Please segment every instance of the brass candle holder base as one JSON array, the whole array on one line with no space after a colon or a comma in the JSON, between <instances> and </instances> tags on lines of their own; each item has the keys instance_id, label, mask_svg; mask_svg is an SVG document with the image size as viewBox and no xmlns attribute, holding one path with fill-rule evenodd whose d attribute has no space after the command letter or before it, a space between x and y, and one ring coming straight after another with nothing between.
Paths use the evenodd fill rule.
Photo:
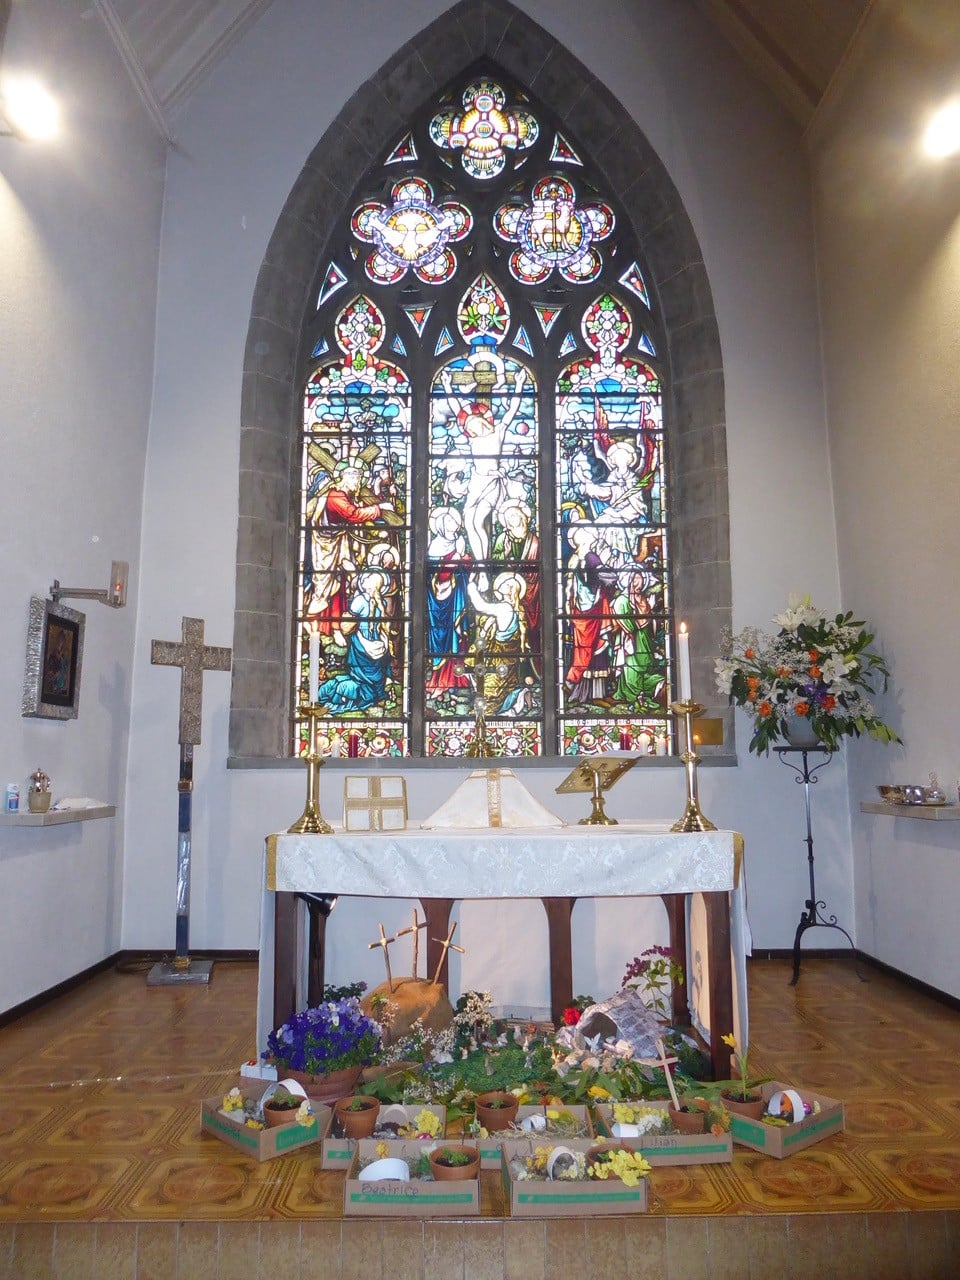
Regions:
<instances>
[{"instance_id":1,"label":"brass candle holder base","mask_svg":"<svg viewBox=\"0 0 960 1280\"><path fill-rule=\"evenodd\" d=\"M687 788L687 796L683 815L671 826L671 831L678 833L700 832L716 830L716 825L707 819L700 808L698 793L697 766L699 758L695 750L693 727L693 721L695 717L702 714L706 708L692 701L671 703L671 708L677 717L683 719L685 738L685 749L681 757L685 767Z\"/></svg>"},{"instance_id":2,"label":"brass candle holder base","mask_svg":"<svg viewBox=\"0 0 960 1280\"><path fill-rule=\"evenodd\" d=\"M307 794L305 808L300 818L288 828L288 833L329 834L333 833L333 827L323 818L319 804L319 771L324 763L317 750L317 719L328 714L328 709L317 705L301 704L300 711L309 717L309 731L308 752L306 757L307 767Z\"/></svg>"}]
</instances>

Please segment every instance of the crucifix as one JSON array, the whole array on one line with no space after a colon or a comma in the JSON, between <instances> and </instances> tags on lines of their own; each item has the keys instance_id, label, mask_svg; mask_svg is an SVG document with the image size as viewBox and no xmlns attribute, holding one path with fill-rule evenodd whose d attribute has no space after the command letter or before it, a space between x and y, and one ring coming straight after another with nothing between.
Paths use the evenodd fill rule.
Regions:
<instances>
[{"instance_id":1,"label":"crucifix","mask_svg":"<svg viewBox=\"0 0 960 1280\"><path fill-rule=\"evenodd\" d=\"M413 924L398 931L397 938L413 933L413 956L412 977L416 981L418 977L419 931L427 928L426 920L419 922L416 908L413 908Z\"/></svg>"},{"instance_id":2,"label":"crucifix","mask_svg":"<svg viewBox=\"0 0 960 1280\"><path fill-rule=\"evenodd\" d=\"M231 667L231 648L204 645L204 620L195 618L182 617L182 641L152 641L151 664L180 667L181 674L179 733L180 763L178 786L178 836L176 940L175 956L172 961L162 961L153 966L147 977L147 985L169 985L177 983L207 983L210 979L213 961L191 961L189 954L189 925L193 760L193 749L201 740L201 721L203 672L207 670L229 671Z\"/></svg>"},{"instance_id":3,"label":"crucifix","mask_svg":"<svg viewBox=\"0 0 960 1280\"><path fill-rule=\"evenodd\" d=\"M389 957L388 946L396 940L392 937L386 938L384 927L381 921L379 925L380 939L368 944L368 949L373 949L378 947L382 947L387 977L388 993L393 993L393 982Z\"/></svg>"},{"instance_id":4,"label":"crucifix","mask_svg":"<svg viewBox=\"0 0 960 1280\"><path fill-rule=\"evenodd\" d=\"M457 927L457 923L455 921L450 927L446 940L434 938L433 941L441 946L441 956L434 975L433 984L436 985L439 983L440 973L446 959L448 951L452 950L461 954L465 954L465 948L453 943L452 939Z\"/></svg>"}]
</instances>

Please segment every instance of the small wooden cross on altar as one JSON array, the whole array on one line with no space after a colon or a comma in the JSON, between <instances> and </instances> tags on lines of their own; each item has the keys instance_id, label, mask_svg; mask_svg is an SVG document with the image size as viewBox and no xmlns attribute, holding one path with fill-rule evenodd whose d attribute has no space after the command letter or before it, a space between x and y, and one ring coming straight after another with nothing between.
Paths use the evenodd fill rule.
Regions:
<instances>
[{"instance_id":1,"label":"small wooden cross on altar","mask_svg":"<svg viewBox=\"0 0 960 1280\"><path fill-rule=\"evenodd\" d=\"M419 931L427 927L427 921L418 922L418 914L415 907L413 910L413 921L412 925L398 931L397 938L413 933L413 960L412 975L415 981L418 977Z\"/></svg>"},{"instance_id":2,"label":"small wooden cross on altar","mask_svg":"<svg viewBox=\"0 0 960 1280\"><path fill-rule=\"evenodd\" d=\"M379 940L372 942L368 945L368 949L373 949L378 947L382 948L383 952L386 970L388 991L392 994L393 990L393 983L388 949L390 944L396 940L394 937L386 938L384 927L381 921L379 925L379 930L380 936Z\"/></svg>"},{"instance_id":3,"label":"small wooden cross on altar","mask_svg":"<svg viewBox=\"0 0 960 1280\"><path fill-rule=\"evenodd\" d=\"M435 938L431 940L441 945L441 955L433 979L433 984L438 985L440 973L449 950L453 950L461 954L465 954L465 948L453 943L452 939L457 927L457 923L455 921L451 926L446 939L439 939Z\"/></svg>"},{"instance_id":4,"label":"small wooden cross on altar","mask_svg":"<svg viewBox=\"0 0 960 1280\"><path fill-rule=\"evenodd\" d=\"M231 648L204 645L204 620L183 616L182 621L182 637L181 642L153 640L151 650L151 664L181 667L179 743L197 745L201 740L202 678L205 670L229 671L231 667Z\"/></svg>"}]
</instances>

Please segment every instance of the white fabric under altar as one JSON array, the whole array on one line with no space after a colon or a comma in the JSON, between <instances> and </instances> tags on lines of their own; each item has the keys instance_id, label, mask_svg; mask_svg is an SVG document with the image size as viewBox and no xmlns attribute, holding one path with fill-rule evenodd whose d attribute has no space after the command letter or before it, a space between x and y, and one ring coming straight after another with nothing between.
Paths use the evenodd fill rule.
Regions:
<instances>
[{"instance_id":1,"label":"white fabric under altar","mask_svg":"<svg viewBox=\"0 0 960 1280\"><path fill-rule=\"evenodd\" d=\"M469 899L642 897L679 893L688 895L688 983L693 1020L709 1038L708 984L703 969L703 913L693 908L700 893L730 892L732 986L738 1035L747 1042L746 956L750 948L740 871L741 838L734 832L673 833L666 824L623 823L612 827L585 826L545 829L424 830L416 826L396 833L336 832L332 835L276 834L266 841L261 920L257 1042L261 1052L272 1025L274 942L273 891L404 899L427 897ZM299 947L304 964L300 990L305 993L306 947ZM336 930L336 914L328 927Z\"/></svg>"}]
</instances>

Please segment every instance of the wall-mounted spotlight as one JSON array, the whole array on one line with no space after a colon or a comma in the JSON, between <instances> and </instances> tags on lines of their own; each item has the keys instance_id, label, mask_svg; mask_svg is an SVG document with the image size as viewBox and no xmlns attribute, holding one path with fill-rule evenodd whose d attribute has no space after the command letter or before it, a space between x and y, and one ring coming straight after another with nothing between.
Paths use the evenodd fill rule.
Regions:
<instances>
[{"instance_id":1,"label":"wall-mounted spotlight","mask_svg":"<svg viewBox=\"0 0 960 1280\"><path fill-rule=\"evenodd\" d=\"M3 77L0 87L0 134L30 141L47 141L56 137L59 131L60 115L58 103L40 82L31 77L11 74Z\"/></svg>"},{"instance_id":2,"label":"wall-mounted spotlight","mask_svg":"<svg viewBox=\"0 0 960 1280\"><path fill-rule=\"evenodd\" d=\"M927 155L934 159L945 159L960 152L960 99L954 99L940 107L929 119L923 135L923 148Z\"/></svg>"},{"instance_id":3,"label":"wall-mounted spotlight","mask_svg":"<svg viewBox=\"0 0 960 1280\"><path fill-rule=\"evenodd\" d=\"M95 599L111 607L120 608L126 604L129 567L128 562L120 561L113 561L111 567L110 586L105 589L62 587L56 579L48 591L51 598L57 604L63 597Z\"/></svg>"}]
</instances>

